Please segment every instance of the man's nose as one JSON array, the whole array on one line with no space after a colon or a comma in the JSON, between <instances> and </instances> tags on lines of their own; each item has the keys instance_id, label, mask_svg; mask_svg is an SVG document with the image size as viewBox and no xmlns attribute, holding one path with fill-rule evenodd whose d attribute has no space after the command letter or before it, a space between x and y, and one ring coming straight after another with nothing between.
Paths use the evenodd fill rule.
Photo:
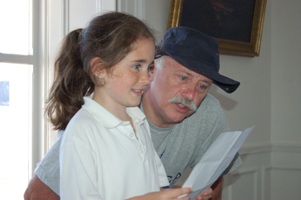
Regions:
<instances>
[{"instance_id":1,"label":"man's nose","mask_svg":"<svg viewBox=\"0 0 301 200\"><path fill-rule=\"evenodd\" d=\"M187 98L187 99L192 101L193 100L194 100L196 89L196 88L195 84L188 84L190 85L186 85L185 88L184 88L182 93L183 97Z\"/></svg>"}]
</instances>

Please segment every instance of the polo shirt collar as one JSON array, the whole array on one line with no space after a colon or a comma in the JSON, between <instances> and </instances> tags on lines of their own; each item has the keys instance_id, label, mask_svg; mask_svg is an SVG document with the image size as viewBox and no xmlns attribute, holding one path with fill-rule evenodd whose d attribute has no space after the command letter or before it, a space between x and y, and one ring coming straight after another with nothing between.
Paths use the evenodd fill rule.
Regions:
<instances>
[{"instance_id":1,"label":"polo shirt collar","mask_svg":"<svg viewBox=\"0 0 301 200\"><path fill-rule=\"evenodd\" d=\"M103 106L96 102L90 97L84 97L84 104L82 107L94 116L95 116L95 119L105 127L108 128L114 128L122 124L126 124L130 123L128 121L124 121L118 118L106 109ZM125 109L127 110L126 111L131 118L137 122L142 122L146 117L142 111L137 107L129 107Z\"/></svg>"}]
</instances>

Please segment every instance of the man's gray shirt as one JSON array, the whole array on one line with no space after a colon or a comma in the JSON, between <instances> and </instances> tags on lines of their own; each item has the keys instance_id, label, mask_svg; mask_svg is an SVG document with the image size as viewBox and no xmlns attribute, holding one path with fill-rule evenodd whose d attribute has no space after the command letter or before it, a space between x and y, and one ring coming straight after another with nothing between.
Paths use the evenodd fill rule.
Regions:
<instances>
[{"instance_id":1,"label":"man's gray shirt","mask_svg":"<svg viewBox=\"0 0 301 200\"><path fill-rule=\"evenodd\" d=\"M194 114L183 121L169 128L158 128L150 123L150 128L154 145L163 163L170 183L172 186L180 178L187 167L193 168L197 162L198 162L214 140L223 132L229 131L229 127L224 113L218 100L208 93L201 105ZM61 140L61 136L47 153L35 170L35 174L47 185L55 192L59 195L59 153ZM241 159L237 156L226 172L235 170L241 163ZM64 132L61 131L58 133L62 134Z\"/></svg>"}]
</instances>

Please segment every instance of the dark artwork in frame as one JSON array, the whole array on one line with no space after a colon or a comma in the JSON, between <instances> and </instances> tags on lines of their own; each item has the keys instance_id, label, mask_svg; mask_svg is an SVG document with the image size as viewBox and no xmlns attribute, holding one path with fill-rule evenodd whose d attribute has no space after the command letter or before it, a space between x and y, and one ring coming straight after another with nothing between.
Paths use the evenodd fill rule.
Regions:
<instances>
[{"instance_id":1,"label":"dark artwork in frame","mask_svg":"<svg viewBox=\"0 0 301 200\"><path fill-rule=\"evenodd\" d=\"M235 40L245 42L250 42L251 31L252 27L253 14L254 10L255 2L254 0L234 0L222 1L214 0L216 1L204 0L184 0L183 3L181 19L180 23L184 26L192 27L208 34L214 37L224 39ZM194 6L190 6L192 1ZM199 16L198 13L203 13Z\"/></svg>"},{"instance_id":2,"label":"dark artwork in frame","mask_svg":"<svg viewBox=\"0 0 301 200\"><path fill-rule=\"evenodd\" d=\"M246 56L258 56L259 53L264 16L266 0L171 0L171 9L168 28L176 26L185 26L194 28L214 37L218 39L220 43L220 52L224 54L228 54Z\"/></svg>"}]
</instances>

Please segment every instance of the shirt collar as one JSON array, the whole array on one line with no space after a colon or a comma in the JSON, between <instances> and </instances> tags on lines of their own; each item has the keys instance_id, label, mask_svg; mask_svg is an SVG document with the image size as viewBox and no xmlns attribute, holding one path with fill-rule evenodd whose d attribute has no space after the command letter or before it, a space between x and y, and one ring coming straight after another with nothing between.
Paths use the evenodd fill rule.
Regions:
<instances>
[{"instance_id":1,"label":"shirt collar","mask_svg":"<svg viewBox=\"0 0 301 200\"><path fill-rule=\"evenodd\" d=\"M95 116L95 119L105 127L108 128L114 128L120 125L125 123L129 123L128 121L124 121L118 118L102 106L96 102L90 97L84 97L84 102L83 109L85 109L94 116ZM137 107L129 107L125 109L127 110L126 111L133 121L138 122L142 122L146 117L142 111Z\"/></svg>"}]
</instances>

